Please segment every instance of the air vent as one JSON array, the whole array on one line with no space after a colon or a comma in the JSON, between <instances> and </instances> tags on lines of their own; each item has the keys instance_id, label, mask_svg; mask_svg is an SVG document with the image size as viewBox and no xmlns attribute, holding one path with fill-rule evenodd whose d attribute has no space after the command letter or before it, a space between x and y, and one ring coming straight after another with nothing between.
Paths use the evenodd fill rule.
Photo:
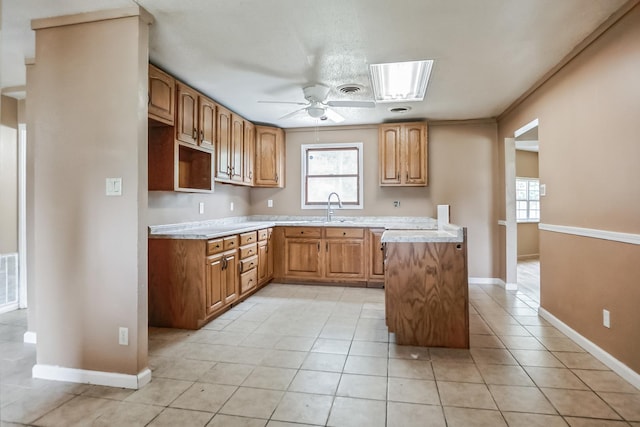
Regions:
<instances>
[{"instance_id":1,"label":"air vent","mask_svg":"<svg viewBox=\"0 0 640 427\"><path fill-rule=\"evenodd\" d=\"M400 114L405 113L411 110L411 107L405 106L400 106L402 107L397 107L389 108L388 111L390 111L392 113Z\"/></svg>"},{"instance_id":2,"label":"air vent","mask_svg":"<svg viewBox=\"0 0 640 427\"><path fill-rule=\"evenodd\" d=\"M363 90L363 86L356 84L345 84L337 87L337 90L342 93L346 94L350 94L357 93Z\"/></svg>"}]
</instances>

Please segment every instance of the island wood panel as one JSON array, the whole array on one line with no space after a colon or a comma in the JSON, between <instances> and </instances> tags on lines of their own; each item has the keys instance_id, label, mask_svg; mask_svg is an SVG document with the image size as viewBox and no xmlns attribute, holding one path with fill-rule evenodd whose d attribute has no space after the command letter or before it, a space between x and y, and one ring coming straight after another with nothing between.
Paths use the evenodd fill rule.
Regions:
<instances>
[{"instance_id":1,"label":"island wood panel","mask_svg":"<svg viewBox=\"0 0 640 427\"><path fill-rule=\"evenodd\" d=\"M205 290L203 285L206 275L206 264L203 258L206 250L206 240L149 239L148 266L149 282L148 289L149 325L159 327L169 327L189 329L197 329L205 323L203 312L206 302Z\"/></svg>"},{"instance_id":2,"label":"island wood panel","mask_svg":"<svg viewBox=\"0 0 640 427\"><path fill-rule=\"evenodd\" d=\"M465 241L461 243L386 243L386 268L385 291L387 323L390 331L395 333L397 345L407 345L462 348L469 348L468 281L466 255L466 233Z\"/></svg>"}]
</instances>

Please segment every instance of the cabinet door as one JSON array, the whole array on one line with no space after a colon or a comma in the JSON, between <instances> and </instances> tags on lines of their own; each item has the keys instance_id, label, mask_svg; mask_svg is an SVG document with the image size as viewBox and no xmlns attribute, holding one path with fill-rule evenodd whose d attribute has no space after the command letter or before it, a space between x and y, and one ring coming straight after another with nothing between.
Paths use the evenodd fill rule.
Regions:
<instances>
[{"instance_id":1,"label":"cabinet door","mask_svg":"<svg viewBox=\"0 0 640 427\"><path fill-rule=\"evenodd\" d=\"M379 129L379 171L380 185L397 185L401 184L401 152L400 148L401 140L401 125L381 125Z\"/></svg>"},{"instance_id":2,"label":"cabinet door","mask_svg":"<svg viewBox=\"0 0 640 427\"><path fill-rule=\"evenodd\" d=\"M343 240L339 239L337 240L327 240L325 244L326 255L325 262L325 274L326 278L365 279L365 272L364 241L360 239Z\"/></svg>"},{"instance_id":3,"label":"cabinet door","mask_svg":"<svg viewBox=\"0 0 640 427\"><path fill-rule=\"evenodd\" d=\"M370 265L368 279L374 281L384 281L384 254L381 239L384 230L380 229L369 229Z\"/></svg>"},{"instance_id":4,"label":"cabinet door","mask_svg":"<svg viewBox=\"0 0 640 427\"><path fill-rule=\"evenodd\" d=\"M216 128L216 104L210 99L201 96L199 99L200 112L199 127L199 136L200 146L204 148L213 149L214 145Z\"/></svg>"},{"instance_id":5,"label":"cabinet door","mask_svg":"<svg viewBox=\"0 0 640 427\"><path fill-rule=\"evenodd\" d=\"M223 295L223 284L225 279L224 274L224 263L222 255L215 255L207 258L206 281L206 314L209 315L219 310L225 305Z\"/></svg>"},{"instance_id":6,"label":"cabinet door","mask_svg":"<svg viewBox=\"0 0 640 427\"><path fill-rule=\"evenodd\" d=\"M256 144L254 185L260 187L284 187L283 165L284 163L284 134L281 129L262 126L256 126Z\"/></svg>"},{"instance_id":7,"label":"cabinet door","mask_svg":"<svg viewBox=\"0 0 640 427\"><path fill-rule=\"evenodd\" d=\"M274 243L272 238L273 228L268 228L267 249L267 281L272 279L274 275Z\"/></svg>"},{"instance_id":8,"label":"cabinet door","mask_svg":"<svg viewBox=\"0 0 640 427\"><path fill-rule=\"evenodd\" d=\"M198 95L196 91L189 87L181 83L177 83L177 114L176 137L179 141L192 144L197 145L198 141Z\"/></svg>"},{"instance_id":9,"label":"cabinet door","mask_svg":"<svg viewBox=\"0 0 640 427\"><path fill-rule=\"evenodd\" d=\"M243 150L244 132L244 120L240 117L232 113L232 125L230 151L230 180L234 182L243 182L243 156L244 148Z\"/></svg>"},{"instance_id":10,"label":"cabinet door","mask_svg":"<svg viewBox=\"0 0 640 427\"><path fill-rule=\"evenodd\" d=\"M403 182L408 185L427 185L427 170L426 166L427 162L427 153L426 128L424 124L416 123L418 124L409 124L403 125L403 162L404 174L401 178Z\"/></svg>"},{"instance_id":11,"label":"cabinet door","mask_svg":"<svg viewBox=\"0 0 640 427\"><path fill-rule=\"evenodd\" d=\"M217 108L217 126L216 135L217 139L216 150L217 157L216 164L216 173L215 175L217 179L226 180L230 180L230 155L231 133L231 112L228 110L218 105Z\"/></svg>"},{"instance_id":12,"label":"cabinet door","mask_svg":"<svg viewBox=\"0 0 640 427\"><path fill-rule=\"evenodd\" d=\"M224 271L223 270L224 279L223 296L225 305L232 303L238 299L238 274L237 255L236 250L232 252L227 252L222 256L225 260Z\"/></svg>"},{"instance_id":13,"label":"cabinet door","mask_svg":"<svg viewBox=\"0 0 640 427\"><path fill-rule=\"evenodd\" d=\"M258 242L258 266L257 270L258 276L258 284L261 285L268 280L268 240Z\"/></svg>"},{"instance_id":14,"label":"cabinet door","mask_svg":"<svg viewBox=\"0 0 640 427\"><path fill-rule=\"evenodd\" d=\"M175 103L175 79L162 71L149 64L148 85L148 113L149 117L169 125L174 125Z\"/></svg>"},{"instance_id":15,"label":"cabinet door","mask_svg":"<svg viewBox=\"0 0 640 427\"><path fill-rule=\"evenodd\" d=\"M244 121L244 130L243 153L243 182L248 185L253 185L254 179L254 167L255 145L255 127L250 121Z\"/></svg>"},{"instance_id":16,"label":"cabinet door","mask_svg":"<svg viewBox=\"0 0 640 427\"><path fill-rule=\"evenodd\" d=\"M318 278L322 277L321 246L321 239L315 239L287 238L285 242L285 275L289 277L312 278Z\"/></svg>"}]
</instances>

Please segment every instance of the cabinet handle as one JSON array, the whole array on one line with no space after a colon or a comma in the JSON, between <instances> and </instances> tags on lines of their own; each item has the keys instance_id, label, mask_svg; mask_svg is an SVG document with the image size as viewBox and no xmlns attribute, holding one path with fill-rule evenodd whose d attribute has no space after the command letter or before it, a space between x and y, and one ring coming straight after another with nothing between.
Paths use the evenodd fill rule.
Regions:
<instances>
[{"instance_id":1,"label":"cabinet handle","mask_svg":"<svg viewBox=\"0 0 640 427\"><path fill-rule=\"evenodd\" d=\"M248 173L249 179L252 179L252 171L249 171L249 175Z\"/></svg>"},{"instance_id":2,"label":"cabinet handle","mask_svg":"<svg viewBox=\"0 0 640 427\"><path fill-rule=\"evenodd\" d=\"M275 179L276 183L279 182L279 177L277 173L276 172Z\"/></svg>"},{"instance_id":3,"label":"cabinet handle","mask_svg":"<svg viewBox=\"0 0 640 427\"><path fill-rule=\"evenodd\" d=\"M204 133L201 129L200 134L200 140L203 141L204 141Z\"/></svg>"},{"instance_id":4,"label":"cabinet handle","mask_svg":"<svg viewBox=\"0 0 640 427\"><path fill-rule=\"evenodd\" d=\"M343 236L346 236L346 232L343 232Z\"/></svg>"},{"instance_id":5,"label":"cabinet handle","mask_svg":"<svg viewBox=\"0 0 640 427\"><path fill-rule=\"evenodd\" d=\"M406 176L406 182L410 181L409 180L409 175L407 171Z\"/></svg>"},{"instance_id":6,"label":"cabinet handle","mask_svg":"<svg viewBox=\"0 0 640 427\"><path fill-rule=\"evenodd\" d=\"M300 234L304 234L304 231L301 231Z\"/></svg>"},{"instance_id":7,"label":"cabinet handle","mask_svg":"<svg viewBox=\"0 0 640 427\"><path fill-rule=\"evenodd\" d=\"M222 263L221 270L225 270L227 265L227 261L226 258L222 258Z\"/></svg>"},{"instance_id":8,"label":"cabinet handle","mask_svg":"<svg viewBox=\"0 0 640 427\"><path fill-rule=\"evenodd\" d=\"M325 245L325 251L328 252L328 241Z\"/></svg>"},{"instance_id":9,"label":"cabinet handle","mask_svg":"<svg viewBox=\"0 0 640 427\"><path fill-rule=\"evenodd\" d=\"M196 130L194 127L192 134L192 138L195 140L199 139L198 138L197 128Z\"/></svg>"},{"instance_id":10,"label":"cabinet handle","mask_svg":"<svg viewBox=\"0 0 640 427\"><path fill-rule=\"evenodd\" d=\"M317 246L318 253L320 253L320 243L318 243Z\"/></svg>"},{"instance_id":11,"label":"cabinet handle","mask_svg":"<svg viewBox=\"0 0 640 427\"><path fill-rule=\"evenodd\" d=\"M397 179L399 182L400 178L400 173L398 173L397 175Z\"/></svg>"}]
</instances>

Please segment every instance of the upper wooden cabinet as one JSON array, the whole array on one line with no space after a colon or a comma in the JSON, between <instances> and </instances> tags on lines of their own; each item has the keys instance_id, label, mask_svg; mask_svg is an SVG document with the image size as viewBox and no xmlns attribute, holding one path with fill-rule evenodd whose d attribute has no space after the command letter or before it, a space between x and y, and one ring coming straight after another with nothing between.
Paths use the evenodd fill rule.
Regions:
<instances>
[{"instance_id":1,"label":"upper wooden cabinet","mask_svg":"<svg viewBox=\"0 0 640 427\"><path fill-rule=\"evenodd\" d=\"M226 181L230 180L231 172L230 168L231 132L232 128L231 121L231 112L224 107L218 106L217 121L216 167L216 179Z\"/></svg>"},{"instance_id":2,"label":"upper wooden cabinet","mask_svg":"<svg viewBox=\"0 0 640 427\"><path fill-rule=\"evenodd\" d=\"M241 117L235 114L232 114L231 119L231 135L230 154L229 158L230 160L230 181L236 183L242 183L244 176L243 168L244 168L243 156L244 152L243 145L244 147L244 126L245 120Z\"/></svg>"},{"instance_id":3,"label":"upper wooden cabinet","mask_svg":"<svg viewBox=\"0 0 640 427\"><path fill-rule=\"evenodd\" d=\"M250 186L254 184L255 146L255 128L254 124L246 120L244 122L243 158L243 183Z\"/></svg>"},{"instance_id":4,"label":"upper wooden cabinet","mask_svg":"<svg viewBox=\"0 0 640 427\"><path fill-rule=\"evenodd\" d=\"M427 125L421 121L412 123L395 123L379 125L379 152L380 186L427 186L428 147L427 134Z\"/></svg>"},{"instance_id":5,"label":"upper wooden cabinet","mask_svg":"<svg viewBox=\"0 0 640 427\"><path fill-rule=\"evenodd\" d=\"M255 126L255 133L256 137L255 144L255 168L254 187L270 187L283 188L285 183L284 170L285 148L285 142L284 131L278 128L266 126Z\"/></svg>"},{"instance_id":6,"label":"upper wooden cabinet","mask_svg":"<svg viewBox=\"0 0 640 427\"><path fill-rule=\"evenodd\" d=\"M169 125L174 125L175 107L175 87L176 83L174 78L160 70L149 63L148 80L148 117Z\"/></svg>"},{"instance_id":7,"label":"upper wooden cabinet","mask_svg":"<svg viewBox=\"0 0 640 427\"><path fill-rule=\"evenodd\" d=\"M186 143L201 146L202 148L213 149L216 114L216 104L211 100L205 97L190 87L178 82L177 85L177 97L176 140Z\"/></svg>"}]
</instances>

